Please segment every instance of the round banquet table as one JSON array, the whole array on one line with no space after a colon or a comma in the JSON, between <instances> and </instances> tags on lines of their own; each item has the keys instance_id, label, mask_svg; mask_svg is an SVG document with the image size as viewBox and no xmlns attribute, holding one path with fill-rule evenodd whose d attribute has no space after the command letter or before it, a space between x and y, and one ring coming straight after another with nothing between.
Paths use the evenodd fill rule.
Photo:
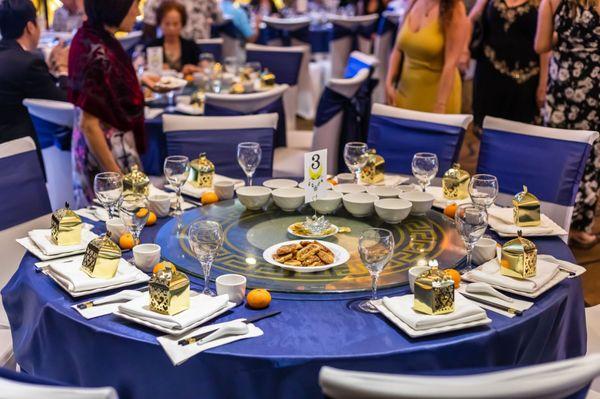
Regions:
<instances>
[{"instance_id":1,"label":"round banquet table","mask_svg":"<svg viewBox=\"0 0 600 399\"><path fill-rule=\"evenodd\" d=\"M297 398L321 397L318 381L318 370L324 365L348 369L395 373L456 373L488 371L493 368L529 365L583 355L586 351L586 333L581 283L579 278L567 279L535 300L535 305L521 316L510 319L488 310L491 325L415 339L411 339L380 315L366 314L353 309L359 297L365 297L368 293L306 293L273 291L273 300L267 311L281 310L282 314L256 323L265 333L261 337L239 341L198 354L179 366L174 366L156 340L159 333L111 315L86 320L70 307L89 298L73 299L46 276L34 270L35 257L28 253L24 257L18 270L2 291L3 302L12 328L14 351L21 368L29 374L72 385L91 386L115 386L121 398L185 398L202 396L208 398L262 398L266 397ZM559 238L535 238L539 251L567 260L573 260L570 250ZM142 242L163 241L174 224L168 219L159 220L156 225L143 229ZM218 322L243 317L250 317L264 313L240 306L218 318ZM210 214L223 203L186 211L184 223ZM380 295L399 295L408 293L408 286L392 286L381 291ZM191 276L192 289L202 289L201 279ZM218 274L223 260L219 259L212 274ZM95 232L103 232L102 224L96 223ZM167 239L163 244L168 246L177 241ZM168 248L167 259L173 252Z\"/></svg>"}]
</instances>

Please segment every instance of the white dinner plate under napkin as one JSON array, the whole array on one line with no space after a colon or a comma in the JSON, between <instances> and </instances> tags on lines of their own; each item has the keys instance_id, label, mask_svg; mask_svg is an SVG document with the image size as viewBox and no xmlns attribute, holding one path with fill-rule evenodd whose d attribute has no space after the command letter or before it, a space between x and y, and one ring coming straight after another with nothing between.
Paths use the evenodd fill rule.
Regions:
<instances>
[{"instance_id":1,"label":"white dinner plate under napkin","mask_svg":"<svg viewBox=\"0 0 600 399\"><path fill-rule=\"evenodd\" d=\"M397 174L384 173L384 179L379 182L370 184L365 183L361 181L359 184L367 186L369 185L374 186L380 186L393 187L404 183L410 180L409 177Z\"/></svg>"},{"instance_id":2,"label":"white dinner plate under napkin","mask_svg":"<svg viewBox=\"0 0 600 399\"><path fill-rule=\"evenodd\" d=\"M513 213L513 207L504 208L496 206L492 206L488 209L489 221L489 226L497 232L502 237L516 237L519 230L522 231L523 236L554 236L567 235L566 231L545 215L541 214L539 226L525 227L519 227L514 224Z\"/></svg>"},{"instance_id":3,"label":"white dinner plate under napkin","mask_svg":"<svg viewBox=\"0 0 600 399\"><path fill-rule=\"evenodd\" d=\"M182 188L182 193L190 196L199 199L202 194L208 191L214 191L213 187L209 188L205 188L197 187L193 186L190 182L186 182ZM218 182L225 181L232 181L234 185L234 190L245 185L244 181L239 179L235 179L216 174L215 174L213 178L213 185Z\"/></svg>"},{"instance_id":4,"label":"white dinner plate under napkin","mask_svg":"<svg viewBox=\"0 0 600 399\"><path fill-rule=\"evenodd\" d=\"M434 197L433 207L440 208L438 209L443 209L447 206L452 203L456 203L458 205L471 202L470 198L459 200L454 200L448 199L444 197L442 187L430 186L426 188L426 192L432 194ZM420 191L422 189L418 186L417 186Z\"/></svg>"},{"instance_id":5,"label":"white dinner plate under napkin","mask_svg":"<svg viewBox=\"0 0 600 399\"><path fill-rule=\"evenodd\" d=\"M45 255L52 256L75 252L79 251L84 252L89 242L98 236L89 229L83 228L81 234L81 244L64 246L54 244L51 239L51 229L39 229L33 230L28 233L29 237L42 252Z\"/></svg>"},{"instance_id":6,"label":"white dinner plate under napkin","mask_svg":"<svg viewBox=\"0 0 600 399\"><path fill-rule=\"evenodd\" d=\"M57 255L48 256L43 253L40 248L36 246L34 242L28 237L24 237L15 240L21 245L35 256L42 261L49 261L61 258L69 257L75 255L81 254L86 250L79 250L72 252L61 253Z\"/></svg>"}]
</instances>

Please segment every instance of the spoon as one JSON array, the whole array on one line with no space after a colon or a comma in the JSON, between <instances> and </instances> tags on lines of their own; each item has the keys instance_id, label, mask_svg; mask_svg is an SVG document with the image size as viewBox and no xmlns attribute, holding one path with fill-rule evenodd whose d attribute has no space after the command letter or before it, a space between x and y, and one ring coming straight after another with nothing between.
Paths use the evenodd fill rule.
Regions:
<instances>
[{"instance_id":1,"label":"spoon","mask_svg":"<svg viewBox=\"0 0 600 399\"><path fill-rule=\"evenodd\" d=\"M249 332L249 328L247 324L241 321L229 324L228 324L220 328L209 335L198 341L197 340L197 344L203 344L226 336L237 335L244 335Z\"/></svg>"},{"instance_id":2,"label":"spoon","mask_svg":"<svg viewBox=\"0 0 600 399\"><path fill-rule=\"evenodd\" d=\"M513 302L513 299L503 294L494 288L490 284L483 282L477 282L475 283L471 283L466 286L466 292L477 294L484 294L496 297L503 300L507 302Z\"/></svg>"}]
</instances>

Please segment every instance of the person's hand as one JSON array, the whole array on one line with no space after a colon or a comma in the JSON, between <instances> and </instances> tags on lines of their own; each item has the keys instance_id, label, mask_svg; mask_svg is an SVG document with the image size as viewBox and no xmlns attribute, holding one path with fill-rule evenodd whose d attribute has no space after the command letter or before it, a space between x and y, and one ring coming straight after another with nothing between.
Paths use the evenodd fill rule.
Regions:
<instances>
[{"instance_id":1,"label":"person's hand","mask_svg":"<svg viewBox=\"0 0 600 399\"><path fill-rule=\"evenodd\" d=\"M390 105L395 106L397 94L396 89L392 83L386 82L385 88L386 100L387 104Z\"/></svg>"},{"instance_id":2,"label":"person's hand","mask_svg":"<svg viewBox=\"0 0 600 399\"><path fill-rule=\"evenodd\" d=\"M142 76L141 81L142 79L142 84L146 86L152 90L154 90L156 83L160 81L160 76L156 74L145 72Z\"/></svg>"},{"instance_id":3,"label":"person's hand","mask_svg":"<svg viewBox=\"0 0 600 399\"><path fill-rule=\"evenodd\" d=\"M68 74L68 61L69 47L67 46L62 41L52 49L48 60L49 64L49 68L52 73L57 74Z\"/></svg>"},{"instance_id":4,"label":"person's hand","mask_svg":"<svg viewBox=\"0 0 600 399\"><path fill-rule=\"evenodd\" d=\"M545 104L546 98L546 85L544 84L538 84L538 86L536 92L536 104L538 108L543 108Z\"/></svg>"},{"instance_id":5,"label":"person's hand","mask_svg":"<svg viewBox=\"0 0 600 399\"><path fill-rule=\"evenodd\" d=\"M468 70L470 62L470 51L466 48L460 55L458 61L457 66L460 71L464 73Z\"/></svg>"},{"instance_id":6,"label":"person's hand","mask_svg":"<svg viewBox=\"0 0 600 399\"><path fill-rule=\"evenodd\" d=\"M182 69L182 73L184 76L187 75L192 75L192 74L200 71L201 70L200 67L197 66L192 64L185 64Z\"/></svg>"}]
</instances>

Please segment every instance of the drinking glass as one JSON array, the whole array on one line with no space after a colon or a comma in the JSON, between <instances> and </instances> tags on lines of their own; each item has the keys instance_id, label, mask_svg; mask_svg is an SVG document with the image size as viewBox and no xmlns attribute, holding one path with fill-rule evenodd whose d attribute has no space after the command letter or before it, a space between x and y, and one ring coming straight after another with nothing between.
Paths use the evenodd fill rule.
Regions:
<instances>
[{"instance_id":1,"label":"drinking glass","mask_svg":"<svg viewBox=\"0 0 600 399\"><path fill-rule=\"evenodd\" d=\"M97 174L94 179L94 190L96 196L108 213L109 217L110 218L117 215L117 206L120 198L123 192L123 179L121 174L116 172L103 172Z\"/></svg>"},{"instance_id":2,"label":"drinking glass","mask_svg":"<svg viewBox=\"0 0 600 399\"><path fill-rule=\"evenodd\" d=\"M182 214L182 200L181 191L183 186L187 180L190 172L189 160L188 156L178 155L168 156L164 162L164 173L167 180L175 190L177 195L177 200L176 207L172 214L173 215L177 216Z\"/></svg>"},{"instance_id":3,"label":"drinking glass","mask_svg":"<svg viewBox=\"0 0 600 399\"><path fill-rule=\"evenodd\" d=\"M235 75L237 75L239 64L237 57L233 56L229 56L224 59L224 66L225 72L231 73Z\"/></svg>"},{"instance_id":4,"label":"drinking glass","mask_svg":"<svg viewBox=\"0 0 600 399\"><path fill-rule=\"evenodd\" d=\"M465 272L472 270L472 251L476 244L486 231L488 222L486 207L474 204L463 204L458 206L455 215L456 226L465 244L467 252L466 267L462 270Z\"/></svg>"},{"instance_id":5,"label":"drinking glass","mask_svg":"<svg viewBox=\"0 0 600 399\"><path fill-rule=\"evenodd\" d=\"M134 245L138 245L140 242L140 234L148 219L149 215L148 202L146 196L139 194L129 193L122 196L119 205L119 216L123 223L127 228L129 232L133 235L134 241Z\"/></svg>"},{"instance_id":6,"label":"drinking glass","mask_svg":"<svg viewBox=\"0 0 600 399\"><path fill-rule=\"evenodd\" d=\"M211 296L215 296L214 292L210 290L209 284L209 280L212 264L222 245L224 237L221 225L217 222L205 220L200 220L191 224L188 231L188 235L190 246L201 266L204 276L204 285L203 294Z\"/></svg>"},{"instance_id":7,"label":"drinking glass","mask_svg":"<svg viewBox=\"0 0 600 399\"><path fill-rule=\"evenodd\" d=\"M425 192L427 187L429 186L432 178L437 174L439 166L438 159L436 154L424 152L420 152L413 155L412 166L412 172L421 187L423 192Z\"/></svg>"},{"instance_id":8,"label":"drinking glass","mask_svg":"<svg viewBox=\"0 0 600 399\"><path fill-rule=\"evenodd\" d=\"M472 176L469 185L469 192L471 201L475 204L488 208L494 203L499 191L499 186L497 178L495 176L487 174L477 174Z\"/></svg>"},{"instance_id":9,"label":"drinking glass","mask_svg":"<svg viewBox=\"0 0 600 399\"><path fill-rule=\"evenodd\" d=\"M377 299L377 286L379 275L386 265L391 259L394 253L395 241L392 232L389 230L377 228L371 228L364 231L359 239L359 252L362 262L370 273L372 282L371 286L372 292L371 299L363 301L358 305L361 310L371 313L379 313L374 303Z\"/></svg>"},{"instance_id":10,"label":"drinking glass","mask_svg":"<svg viewBox=\"0 0 600 399\"><path fill-rule=\"evenodd\" d=\"M248 181L248 186L252 186L252 177L255 172L261 161L262 156L262 152L260 144L255 142L243 142L238 144L237 151L237 159L240 166L243 170L247 177Z\"/></svg>"},{"instance_id":11,"label":"drinking glass","mask_svg":"<svg viewBox=\"0 0 600 399\"><path fill-rule=\"evenodd\" d=\"M344 150L344 160L347 166L351 173L355 174L355 182L358 184L360 180L360 173L362 169L366 164L368 160L367 150L368 150L367 144L360 142L350 142L345 145Z\"/></svg>"}]
</instances>

